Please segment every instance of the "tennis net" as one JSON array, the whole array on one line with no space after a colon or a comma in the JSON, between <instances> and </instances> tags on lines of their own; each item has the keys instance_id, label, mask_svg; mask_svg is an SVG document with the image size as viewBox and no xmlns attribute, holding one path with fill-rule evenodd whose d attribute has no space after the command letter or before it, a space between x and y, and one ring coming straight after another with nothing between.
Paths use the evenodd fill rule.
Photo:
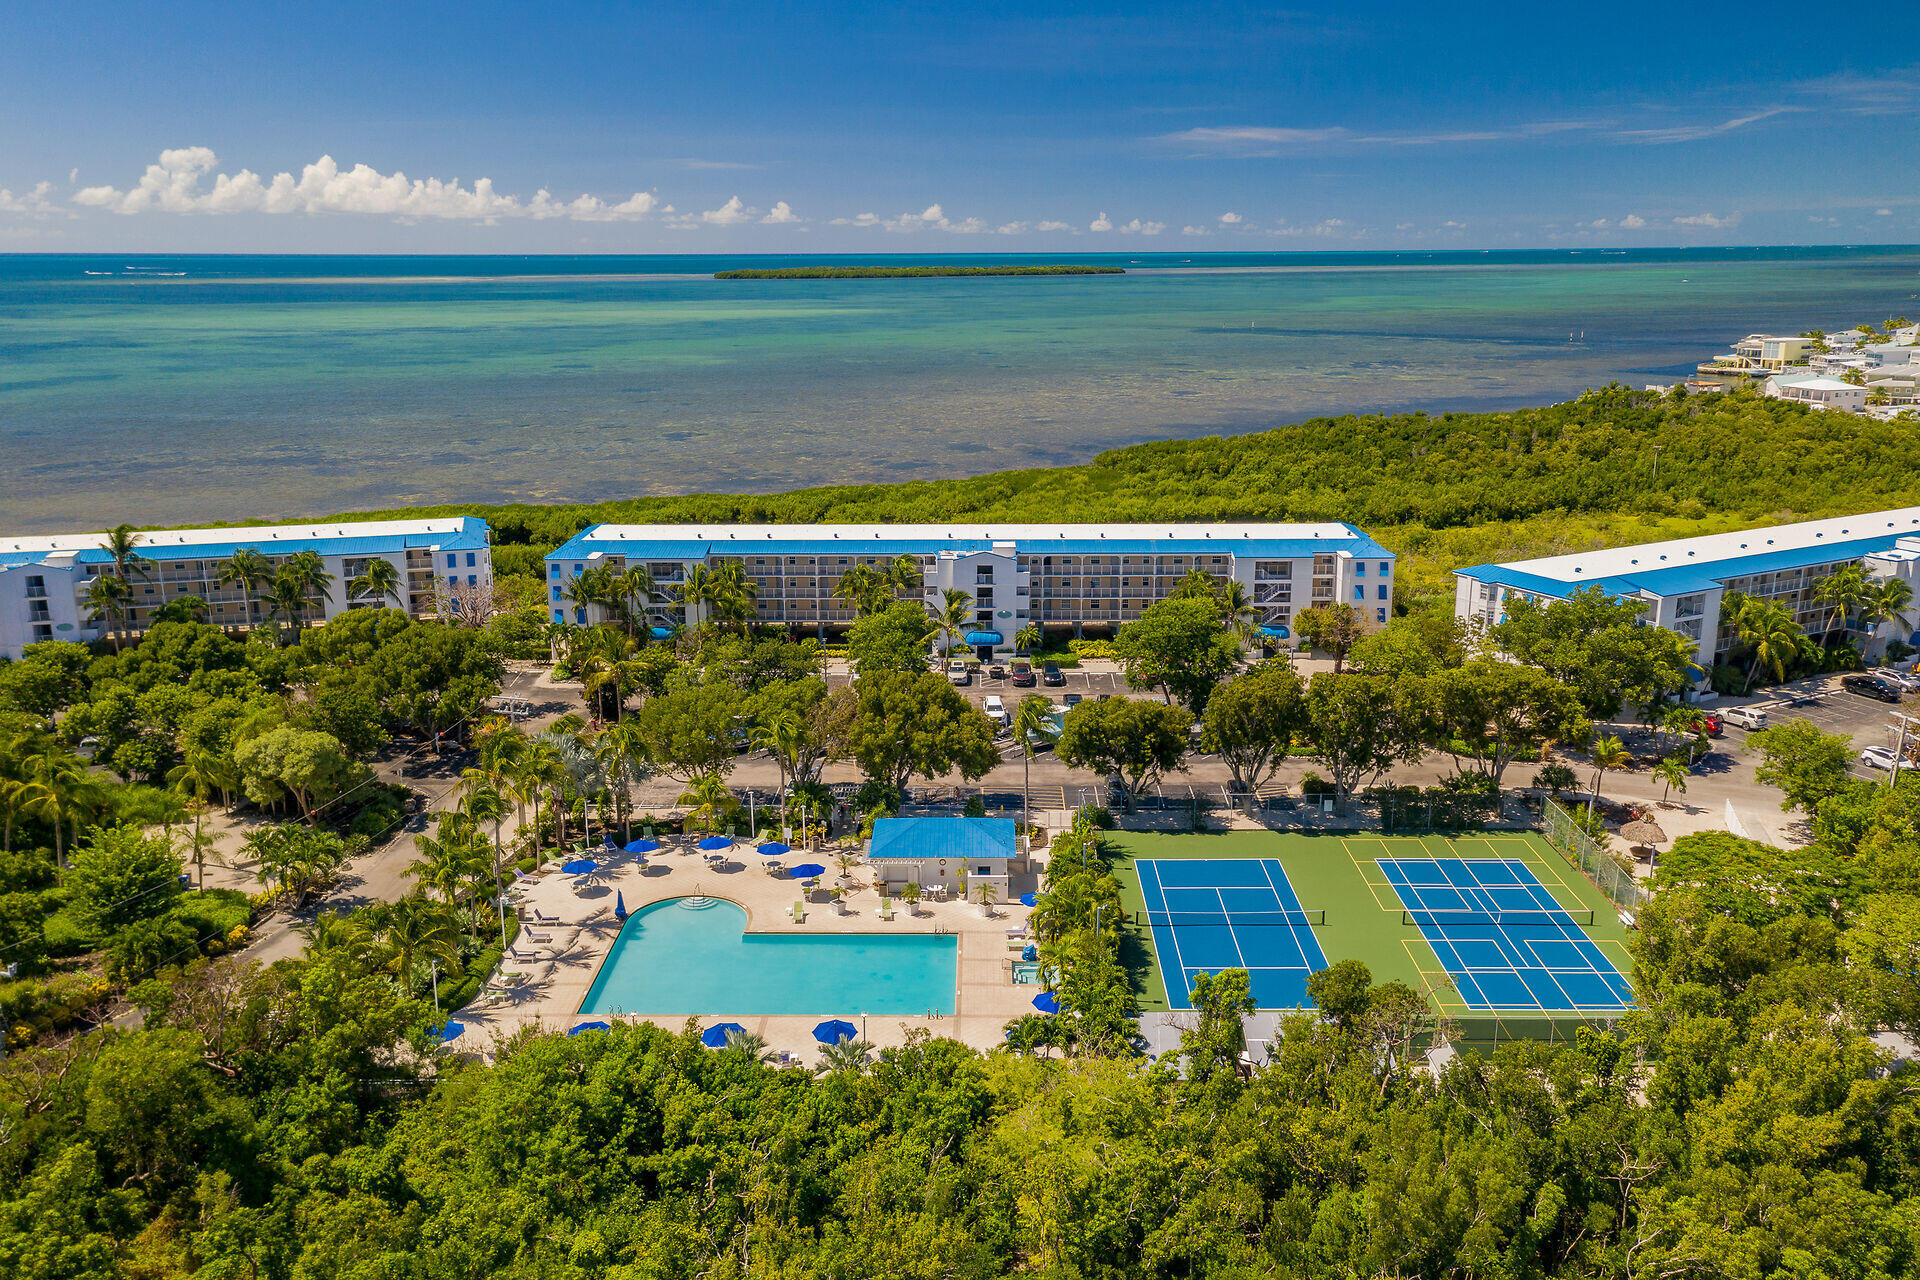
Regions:
<instances>
[{"instance_id":1,"label":"tennis net","mask_svg":"<svg viewBox=\"0 0 1920 1280\"><path fill-rule=\"evenodd\" d=\"M1571 910L1563 909L1522 909L1497 911L1402 909L1401 924L1407 926L1533 925L1538 926L1593 925L1594 913L1591 909Z\"/></svg>"},{"instance_id":2,"label":"tennis net","mask_svg":"<svg viewBox=\"0 0 1920 1280\"><path fill-rule=\"evenodd\" d=\"M1215 926L1230 926L1238 929L1267 926L1294 927L1325 925L1325 909L1310 910L1227 912L1145 911L1136 913L1136 923L1150 927Z\"/></svg>"}]
</instances>

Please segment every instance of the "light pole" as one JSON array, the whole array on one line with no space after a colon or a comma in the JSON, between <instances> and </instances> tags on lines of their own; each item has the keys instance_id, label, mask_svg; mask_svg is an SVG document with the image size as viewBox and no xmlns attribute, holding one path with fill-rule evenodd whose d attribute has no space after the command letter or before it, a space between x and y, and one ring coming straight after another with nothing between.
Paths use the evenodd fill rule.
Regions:
<instances>
[{"instance_id":1,"label":"light pole","mask_svg":"<svg viewBox=\"0 0 1920 1280\"><path fill-rule=\"evenodd\" d=\"M1664 446L1659 444L1653 444L1652 449L1653 455L1652 482L1657 484L1658 464L1659 457L1661 450Z\"/></svg>"}]
</instances>

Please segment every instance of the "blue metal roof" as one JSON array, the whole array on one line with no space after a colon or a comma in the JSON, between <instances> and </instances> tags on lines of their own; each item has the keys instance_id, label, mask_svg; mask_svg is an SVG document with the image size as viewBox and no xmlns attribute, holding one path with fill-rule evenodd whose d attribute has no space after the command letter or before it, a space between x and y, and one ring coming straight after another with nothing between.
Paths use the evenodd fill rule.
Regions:
<instances>
[{"instance_id":1,"label":"blue metal roof","mask_svg":"<svg viewBox=\"0 0 1920 1280\"><path fill-rule=\"evenodd\" d=\"M876 821L868 855L872 859L947 859L963 861L979 858L1012 858L1016 850L1016 831L1013 819L957 816L887 817Z\"/></svg>"},{"instance_id":2,"label":"blue metal roof","mask_svg":"<svg viewBox=\"0 0 1920 1280\"><path fill-rule=\"evenodd\" d=\"M943 551L979 552L993 550L994 542L988 539L881 537L706 538L632 540L596 537L600 524L583 530L547 556L547 561L583 560L597 552L639 560L690 560L716 556L855 556L935 555ZM1301 559L1317 554L1345 551L1358 558L1392 561L1395 556L1354 525L1345 524L1349 537L1341 538L1152 538L1117 535L1103 538L1014 538L1014 544L1022 554L1093 554L1232 555L1240 558Z\"/></svg>"},{"instance_id":3,"label":"blue metal roof","mask_svg":"<svg viewBox=\"0 0 1920 1280\"><path fill-rule=\"evenodd\" d=\"M1666 562L1650 560L1648 566L1631 568L1627 572L1601 577L1546 577L1502 565L1481 565L1455 570L1457 576L1561 599L1588 587L1597 586L1613 596L1642 592L1667 597L1715 590L1730 579L1824 564L1849 562L1873 553L1891 549L1899 538L1912 535L1901 530L1872 538L1817 543L1807 546L1751 553L1713 560Z\"/></svg>"},{"instance_id":4,"label":"blue metal roof","mask_svg":"<svg viewBox=\"0 0 1920 1280\"><path fill-rule=\"evenodd\" d=\"M484 519L464 516L456 529L438 532L332 537L250 537L248 528L233 528L231 540L183 544L137 543L137 555L154 562L182 560L221 560L241 549L254 549L270 555L310 549L326 556L386 554L410 549L436 547L444 551L481 550L489 546L488 527ZM112 561L105 548L86 548L76 552L56 551L0 552L0 566L8 567L46 562L50 556L71 554L78 564L104 564Z\"/></svg>"}]
</instances>

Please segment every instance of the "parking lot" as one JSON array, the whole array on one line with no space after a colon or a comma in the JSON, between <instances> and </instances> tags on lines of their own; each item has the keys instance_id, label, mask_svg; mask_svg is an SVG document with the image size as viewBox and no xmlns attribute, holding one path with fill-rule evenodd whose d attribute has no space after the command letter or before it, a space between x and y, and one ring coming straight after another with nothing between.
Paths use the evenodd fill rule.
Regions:
<instances>
[{"instance_id":1,"label":"parking lot","mask_svg":"<svg viewBox=\"0 0 1920 1280\"><path fill-rule=\"evenodd\" d=\"M1920 718L1920 709L1911 695L1904 705L1897 707L1842 688L1840 673L1804 679L1770 689L1761 690L1752 698L1730 698L1708 706L1706 711L1722 711L1737 706L1754 706L1767 710L1770 727L1794 719L1807 719L1826 732L1850 735L1855 749L1854 774L1869 781L1886 781L1887 772L1861 764L1856 752L1870 746L1895 747L1898 735L1896 713ZM1724 747L1745 756L1748 731L1728 723L1722 741Z\"/></svg>"}]
</instances>

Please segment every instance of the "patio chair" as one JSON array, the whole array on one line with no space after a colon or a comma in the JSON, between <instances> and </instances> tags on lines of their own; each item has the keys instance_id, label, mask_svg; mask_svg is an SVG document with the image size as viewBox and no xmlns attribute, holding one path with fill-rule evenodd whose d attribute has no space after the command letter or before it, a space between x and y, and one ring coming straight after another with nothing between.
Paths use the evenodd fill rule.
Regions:
<instances>
[{"instance_id":1,"label":"patio chair","mask_svg":"<svg viewBox=\"0 0 1920 1280\"><path fill-rule=\"evenodd\" d=\"M534 907L529 907L528 912L536 922L547 924L560 924L560 917L549 915Z\"/></svg>"},{"instance_id":2,"label":"patio chair","mask_svg":"<svg viewBox=\"0 0 1920 1280\"><path fill-rule=\"evenodd\" d=\"M796 900L793 906L793 923L804 923L805 915L805 905L804 900Z\"/></svg>"},{"instance_id":3,"label":"patio chair","mask_svg":"<svg viewBox=\"0 0 1920 1280\"><path fill-rule=\"evenodd\" d=\"M881 900L880 913L880 919L883 921L891 921L894 915L893 911L892 900L883 895Z\"/></svg>"},{"instance_id":4,"label":"patio chair","mask_svg":"<svg viewBox=\"0 0 1920 1280\"><path fill-rule=\"evenodd\" d=\"M545 934L536 932L529 928L523 932L528 939L535 942L546 944L551 944L555 936L549 932Z\"/></svg>"}]
</instances>

